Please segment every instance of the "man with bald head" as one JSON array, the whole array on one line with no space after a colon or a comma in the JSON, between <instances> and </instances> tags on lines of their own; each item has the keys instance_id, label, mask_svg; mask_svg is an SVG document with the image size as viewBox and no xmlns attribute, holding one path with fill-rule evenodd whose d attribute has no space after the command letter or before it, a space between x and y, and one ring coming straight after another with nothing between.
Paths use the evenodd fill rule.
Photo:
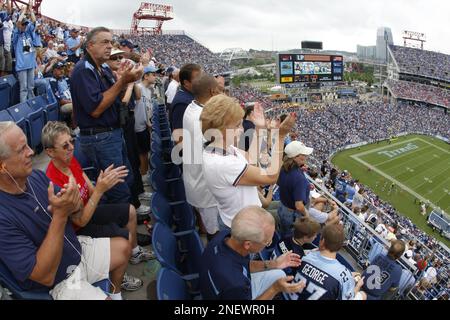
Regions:
<instances>
[{"instance_id":1,"label":"man with bald head","mask_svg":"<svg viewBox=\"0 0 450 320\"><path fill-rule=\"evenodd\" d=\"M271 214L259 207L251 206L241 210L235 217L232 223L231 233L227 231L220 232L209 244L202 257L203 264L200 271L200 289L203 299L208 300L270 300L280 293L292 293L300 291L304 287L302 283L294 284L289 283L295 278L286 276L282 269L289 267L297 267L301 264L300 257L290 251L273 261L250 261L250 254L257 254L266 247L271 245L275 229L275 221Z\"/></svg>"},{"instance_id":2,"label":"man with bald head","mask_svg":"<svg viewBox=\"0 0 450 320\"><path fill-rule=\"evenodd\" d=\"M388 293L394 293L398 289L402 273L402 268L396 261L401 258L405 251L405 242L398 240L391 241L391 246L387 254L381 254L375 257L375 258L371 264L364 273L366 280L363 289L367 294L368 300L381 300Z\"/></svg>"},{"instance_id":3,"label":"man with bald head","mask_svg":"<svg viewBox=\"0 0 450 320\"><path fill-rule=\"evenodd\" d=\"M195 100L186 109L183 119L183 128L184 132L183 147L183 178L186 191L187 200L189 204L198 209L204 225L208 234L209 239L219 231L218 218L219 211L214 197L207 187L205 178L202 169L202 160L203 146L205 142L201 129L200 117L204 105L214 96L220 93L218 81L212 76L204 73L200 78L194 81L192 89Z\"/></svg>"}]
</instances>

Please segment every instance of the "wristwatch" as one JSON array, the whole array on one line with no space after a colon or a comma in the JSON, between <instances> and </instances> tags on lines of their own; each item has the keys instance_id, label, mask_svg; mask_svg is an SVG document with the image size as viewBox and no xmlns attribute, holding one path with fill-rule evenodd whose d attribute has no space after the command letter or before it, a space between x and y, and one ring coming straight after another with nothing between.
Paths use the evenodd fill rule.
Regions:
<instances>
[{"instance_id":1,"label":"wristwatch","mask_svg":"<svg viewBox=\"0 0 450 320\"><path fill-rule=\"evenodd\" d=\"M264 261L264 270L269 270L269 261Z\"/></svg>"}]
</instances>

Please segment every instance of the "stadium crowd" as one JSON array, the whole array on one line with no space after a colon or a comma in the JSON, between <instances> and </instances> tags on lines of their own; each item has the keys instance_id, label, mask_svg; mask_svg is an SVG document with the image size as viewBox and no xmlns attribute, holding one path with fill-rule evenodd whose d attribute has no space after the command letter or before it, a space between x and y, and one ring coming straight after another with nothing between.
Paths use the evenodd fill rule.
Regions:
<instances>
[{"instance_id":1,"label":"stadium crowd","mask_svg":"<svg viewBox=\"0 0 450 320\"><path fill-rule=\"evenodd\" d=\"M415 75L425 76L431 78L441 79L446 81L450 81L450 76L449 72L450 68L450 56L442 53L434 52L412 48L397 46L390 46L390 47L399 66L401 72L403 72Z\"/></svg>"},{"instance_id":2,"label":"stadium crowd","mask_svg":"<svg viewBox=\"0 0 450 320\"><path fill-rule=\"evenodd\" d=\"M123 38L131 41L142 49L144 50L151 49L155 59L158 63L162 63L166 66L174 66L179 68L187 61L202 65L208 73L215 75L220 75L230 71L229 67L213 53L208 49L188 36L186 35L146 35L142 36L123 36Z\"/></svg>"},{"instance_id":3,"label":"stadium crowd","mask_svg":"<svg viewBox=\"0 0 450 320\"><path fill-rule=\"evenodd\" d=\"M395 81L389 80L386 84L393 94L398 98L423 102L430 103L437 105L443 106L449 108L450 106L450 91L445 89L440 88L412 82L404 81Z\"/></svg>"}]
</instances>

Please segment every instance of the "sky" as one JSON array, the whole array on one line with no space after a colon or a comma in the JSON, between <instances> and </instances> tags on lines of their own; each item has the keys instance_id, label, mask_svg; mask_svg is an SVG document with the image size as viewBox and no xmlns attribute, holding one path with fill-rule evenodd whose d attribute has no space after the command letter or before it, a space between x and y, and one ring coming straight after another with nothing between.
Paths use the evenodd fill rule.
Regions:
<instances>
[{"instance_id":1,"label":"sky","mask_svg":"<svg viewBox=\"0 0 450 320\"><path fill-rule=\"evenodd\" d=\"M325 50L339 50L356 52L356 45L375 45L377 27L391 27L396 45L403 45L402 32L406 30L425 33L428 39L424 49L450 54L450 1L444 0L279 0L224 0L220 1L206 0L148 0L154 3L173 5L175 19L162 25L165 30L184 30L189 35L215 52L230 48L277 50L300 48L302 40L323 41ZM130 29L132 16L139 7L142 0L73 0L69 1L53 0L44 0L42 6L43 14L62 21L92 27L101 25L115 29Z\"/></svg>"}]
</instances>

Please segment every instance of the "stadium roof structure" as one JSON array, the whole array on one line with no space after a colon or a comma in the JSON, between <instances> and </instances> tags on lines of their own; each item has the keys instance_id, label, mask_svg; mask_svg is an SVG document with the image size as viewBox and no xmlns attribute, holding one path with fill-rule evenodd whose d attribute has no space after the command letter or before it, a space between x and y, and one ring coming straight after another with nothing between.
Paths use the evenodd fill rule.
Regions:
<instances>
[{"instance_id":1,"label":"stadium roof structure","mask_svg":"<svg viewBox=\"0 0 450 320\"><path fill-rule=\"evenodd\" d=\"M241 48L231 48L223 50L218 57L225 61L230 65L232 61L237 60L246 60L250 59L250 57L249 53Z\"/></svg>"},{"instance_id":2,"label":"stadium roof structure","mask_svg":"<svg viewBox=\"0 0 450 320\"><path fill-rule=\"evenodd\" d=\"M131 29L131 33L135 35L145 34L160 35L162 34L162 26L165 21L173 20L174 18L173 7L168 5L148 3L143 2L138 10L133 14ZM156 27L139 27L142 20L156 21Z\"/></svg>"},{"instance_id":3,"label":"stadium roof structure","mask_svg":"<svg viewBox=\"0 0 450 320\"><path fill-rule=\"evenodd\" d=\"M11 2L12 6L16 8L20 8L23 5L27 5L31 4L32 7L34 12L37 14L39 14L40 13L41 5L43 1L43 0L20 0L12 0Z\"/></svg>"}]
</instances>

